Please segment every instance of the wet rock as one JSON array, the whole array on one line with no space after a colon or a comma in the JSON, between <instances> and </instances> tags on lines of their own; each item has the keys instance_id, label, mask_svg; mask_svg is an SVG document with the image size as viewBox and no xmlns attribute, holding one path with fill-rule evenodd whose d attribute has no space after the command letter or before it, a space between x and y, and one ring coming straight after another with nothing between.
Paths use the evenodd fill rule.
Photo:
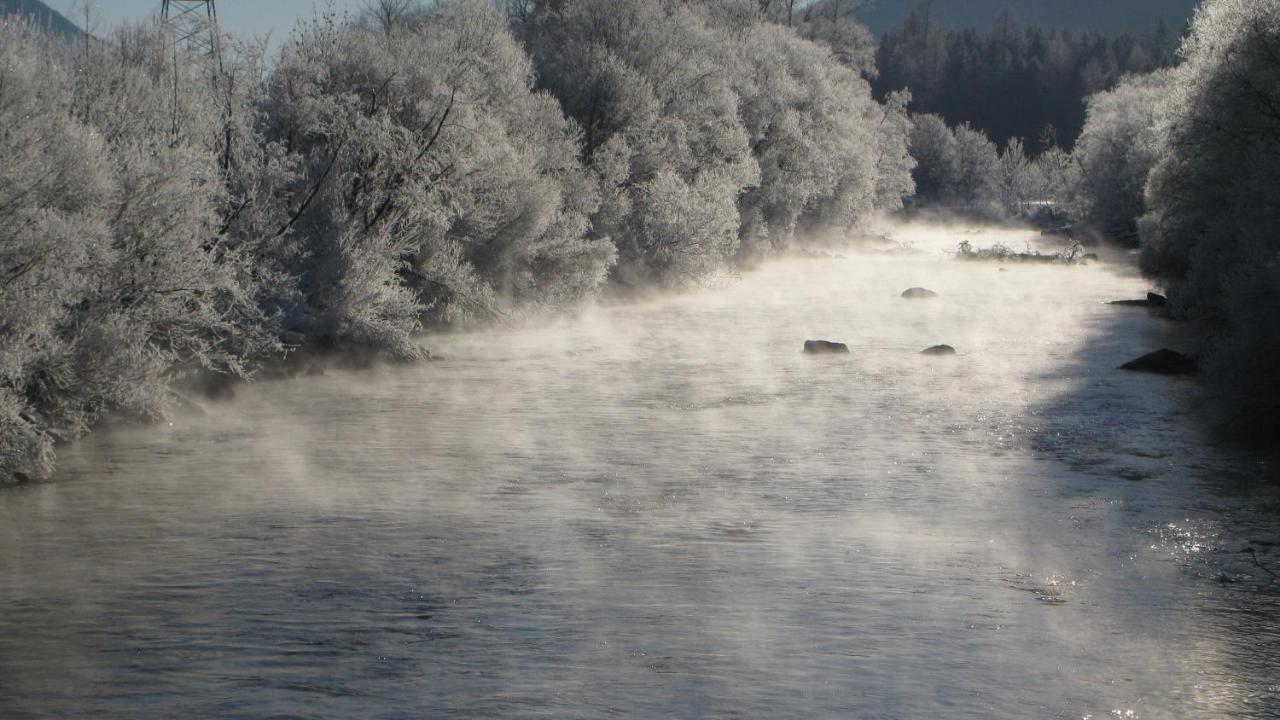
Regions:
<instances>
[{"instance_id":1,"label":"wet rock","mask_svg":"<svg viewBox=\"0 0 1280 720\"><path fill-rule=\"evenodd\" d=\"M937 293L928 289L920 287L912 287L902 292L900 297L908 299L924 299L937 297Z\"/></svg>"},{"instance_id":2,"label":"wet rock","mask_svg":"<svg viewBox=\"0 0 1280 720\"><path fill-rule=\"evenodd\" d=\"M1145 299L1135 299L1111 301L1107 304L1123 306L1131 306L1157 308L1163 308L1167 307L1168 303L1166 298L1160 294L1149 292Z\"/></svg>"},{"instance_id":3,"label":"wet rock","mask_svg":"<svg viewBox=\"0 0 1280 720\"><path fill-rule=\"evenodd\" d=\"M824 340L806 340L804 344L804 354L848 354L849 350L846 344L842 343Z\"/></svg>"},{"instance_id":4,"label":"wet rock","mask_svg":"<svg viewBox=\"0 0 1280 720\"><path fill-rule=\"evenodd\" d=\"M1099 261L1099 256L1095 253L1087 253L1080 257L1081 261Z\"/></svg>"},{"instance_id":5,"label":"wet rock","mask_svg":"<svg viewBox=\"0 0 1280 720\"><path fill-rule=\"evenodd\" d=\"M951 346L944 344L932 346L921 351L920 354L929 355L952 355L956 354L956 350Z\"/></svg>"},{"instance_id":6,"label":"wet rock","mask_svg":"<svg viewBox=\"0 0 1280 720\"><path fill-rule=\"evenodd\" d=\"M1197 372L1197 361L1195 357L1167 349L1160 349L1121 365L1119 369L1142 372L1171 375L1189 375Z\"/></svg>"}]
</instances>

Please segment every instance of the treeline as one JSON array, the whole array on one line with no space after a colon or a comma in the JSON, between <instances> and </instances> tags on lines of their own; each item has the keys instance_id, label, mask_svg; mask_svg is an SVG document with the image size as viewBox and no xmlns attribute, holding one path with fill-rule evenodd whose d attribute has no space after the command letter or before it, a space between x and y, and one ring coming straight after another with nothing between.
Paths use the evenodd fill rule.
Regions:
<instances>
[{"instance_id":1,"label":"treeline","mask_svg":"<svg viewBox=\"0 0 1280 720\"><path fill-rule=\"evenodd\" d=\"M1040 137L1047 126L1052 126L1064 146L1069 149L1085 123L1081 98L1113 87L1125 75L1147 72L1174 64L1179 37L1161 21L1149 34L1137 35L1128 32L1117 35L1020 26L1012 9L1006 7L997 16L991 30L984 35L972 29L946 30L933 16L928 3L914 8L900 27L884 35L875 56L878 73L873 83L878 98L905 87L911 90L915 112L941 115L951 127L967 122L1002 147L1016 137L1028 143Z\"/></svg>"},{"instance_id":2,"label":"treeline","mask_svg":"<svg viewBox=\"0 0 1280 720\"><path fill-rule=\"evenodd\" d=\"M933 114L913 115L908 150L917 163L913 173L917 193L910 199L913 210L927 212L936 211L990 221L1029 216L1036 207L1044 211L1060 208L1076 177L1071 155L1058 146L1052 134L1041 137L1039 152L1029 152L1021 138L1013 138L1000 147L982 131L965 122L953 128L940 116Z\"/></svg>"},{"instance_id":3,"label":"treeline","mask_svg":"<svg viewBox=\"0 0 1280 720\"><path fill-rule=\"evenodd\" d=\"M1173 69L1128 79L1117 88L1094 96L1088 103L1088 120L1074 155L1078 176L1074 200L1082 215L1099 222L1137 219L1142 242L1141 268L1167 288L1173 314L1196 322L1207 342L1201 366L1217 391L1230 431L1275 445L1280 433L1280 285L1280 0L1205 0L1180 51L1185 61Z\"/></svg>"},{"instance_id":4,"label":"treeline","mask_svg":"<svg viewBox=\"0 0 1280 720\"><path fill-rule=\"evenodd\" d=\"M353 347L409 360L425 355L413 336L426 325L484 320L573 304L595 296L607 282L681 287L787 244L798 230L853 227L878 210L894 210L912 190L905 94L876 103L852 49L866 33L839 17L801 29L785 27L753 0L554 0L519 2L505 15L483 0L458 0L425 6L389 0L356 20L325 16L301 26L269 67L256 51L225 38L222 65L174 53L154 28L121 28L108 42L70 47L14 22L0 27L0 385L0 479L37 479L50 473L54 441L76 437L109 411L160 418L178 401L171 384L194 376L246 377L298 350Z\"/></svg>"}]
</instances>

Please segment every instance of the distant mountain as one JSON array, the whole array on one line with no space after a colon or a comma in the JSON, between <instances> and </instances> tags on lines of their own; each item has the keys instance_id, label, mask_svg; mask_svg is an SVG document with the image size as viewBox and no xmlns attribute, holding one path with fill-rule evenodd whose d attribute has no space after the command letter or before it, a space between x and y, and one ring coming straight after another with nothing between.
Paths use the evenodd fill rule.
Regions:
<instances>
[{"instance_id":1,"label":"distant mountain","mask_svg":"<svg viewBox=\"0 0 1280 720\"><path fill-rule=\"evenodd\" d=\"M1085 29L1112 32L1150 30L1161 18L1177 34L1193 14L1198 0L931 0L862 0L865 6L855 12L855 16L870 27L877 37L899 25L913 8L931 5L933 17L947 29L973 28L987 31L998 12L1007 5L1014 10L1020 23L1024 25L1077 30Z\"/></svg>"},{"instance_id":2,"label":"distant mountain","mask_svg":"<svg viewBox=\"0 0 1280 720\"><path fill-rule=\"evenodd\" d=\"M77 25L55 10L49 7L39 0L0 0L0 20L10 17L19 16L29 16L34 18L38 26L51 33L61 35L69 39L75 39L83 37L83 32Z\"/></svg>"}]
</instances>

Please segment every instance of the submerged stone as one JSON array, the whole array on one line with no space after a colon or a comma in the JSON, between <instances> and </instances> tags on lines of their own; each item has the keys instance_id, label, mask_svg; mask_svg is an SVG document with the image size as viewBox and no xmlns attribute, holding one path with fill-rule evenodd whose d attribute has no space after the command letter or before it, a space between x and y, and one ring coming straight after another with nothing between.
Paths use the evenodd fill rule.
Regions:
<instances>
[{"instance_id":1,"label":"submerged stone","mask_svg":"<svg viewBox=\"0 0 1280 720\"><path fill-rule=\"evenodd\" d=\"M1165 308L1168 304L1167 299L1162 295L1150 291L1144 299L1118 300L1107 303L1112 305L1160 308Z\"/></svg>"},{"instance_id":2,"label":"submerged stone","mask_svg":"<svg viewBox=\"0 0 1280 720\"><path fill-rule=\"evenodd\" d=\"M849 353L848 346L842 343L824 340L806 340L804 344L804 348L803 352L807 354L832 354Z\"/></svg>"},{"instance_id":3,"label":"submerged stone","mask_svg":"<svg viewBox=\"0 0 1280 720\"><path fill-rule=\"evenodd\" d=\"M902 292L901 297L909 299L920 299L933 298L937 297L937 293L928 289L920 287L912 287Z\"/></svg>"},{"instance_id":4,"label":"submerged stone","mask_svg":"<svg viewBox=\"0 0 1280 720\"><path fill-rule=\"evenodd\" d=\"M920 354L931 355L953 355L957 353L954 347L944 344L934 345L921 351Z\"/></svg>"},{"instance_id":5,"label":"submerged stone","mask_svg":"<svg viewBox=\"0 0 1280 720\"><path fill-rule=\"evenodd\" d=\"M1160 349L1121 365L1119 369L1142 372L1171 375L1189 375L1197 372L1197 361L1195 357L1167 349Z\"/></svg>"}]
</instances>

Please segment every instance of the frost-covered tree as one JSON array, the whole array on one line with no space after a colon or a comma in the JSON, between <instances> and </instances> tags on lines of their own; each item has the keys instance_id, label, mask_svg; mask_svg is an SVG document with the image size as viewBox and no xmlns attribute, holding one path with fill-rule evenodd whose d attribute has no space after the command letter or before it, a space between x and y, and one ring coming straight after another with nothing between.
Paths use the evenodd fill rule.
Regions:
<instances>
[{"instance_id":1,"label":"frost-covered tree","mask_svg":"<svg viewBox=\"0 0 1280 720\"><path fill-rule=\"evenodd\" d=\"M970 201L977 201L995 196L999 184L1000 172L999 153L994 143L980 130L975 129L966 122L955 128L956 154L955 176L953 180L952 191L958 198Z\"/></svg>"},{"instance_id":2,"label":"frost-covered tree","mask_svg":"<svg viewBox=\"0 0 1280 720\"><path fill-rule=\"evenodd\" d=\"M1146 213L1141 224L1143 269L1166 284L1175 313L1197 319L1210 328L1213 340L1206 360L1207 370L1244 420L1244 428L1272 440L1280 429L1280 386L1274 380L1280 373L1280 111L1280 0L1209 0L1200 7L1181 50L1184 62L1174 70L1160 110L1158 156L1146 188Z\"/></svg>"},{"instance_id":3,"label":"frost-covered tree","mask_svg":"<svg viewBox=\"0 0 1280 720\"><path fill-rule=\"evenodd\" d=\"M1007 142L999 157L1000 166L998 192L999 201L1006 215L1016 215L1027 201L1042 199L1037 194L1038 179L1035 164L1027 157L1023 141L1019 138L1013 138Z\"/></svg>"},{"instance_id":4,"label":"frost-covered tree","mask_svg":"<svg viewBox=\"0 0 1280 720\"><path fill-rule=\"evenodd\" d=\"M927 200L944 199L953 194L958 168L958 150L955 136L942 117L934 114L922 114L914 116L909 141L910 154L917 161L913 174L917 197Z\"/></svg>"},{"instance_id":5,"label":"frost-covered tree","mask_svg":"<svg viewBox=\"0 0 1280 720\"><path fill-rule=\"evenodd\" d=\"M271 79L266 114L271 136L300 161L302 175L287 189L291 212L277 234L290 236L299 249L305 314L297 320L299 330L412 355L417 351L410 338L424 317L446 321L497 315L524 304L572 301L596 292L614 256L608 243L583 237L599 199L592 176L578 164L579 134L548 94L533 92L531 64L498 12L480 0L438 4L415 20L371 29L326 17L304 26L287 46Z\"/></svg>"},{"instance_id":6,"label":"frost-covered tree","mask_svg":"<svg viewBox=\"0 0 1280 720\"><path fill-rule=\"evenodd\" d=\"M739 113L760 171L760 182L741 196L740 205L746 224L744 236L761 240L765 235L774 246L784 245L797 228L849 227L866 218L873 209L900 207L902 194L908 193L910 162L905 145L905 96L887 108L874 102L864 79L834 58L826 47L797 36L793 31L780 25L756 23L737 35L729 34L723 67L734 69L729 78L739 99Z\"/></svg>"},{"instance_id":7,"label":"frost-covered tree","mask_svg":"<svg viewBox=\"0 0 1280 720\"><path fill-rule=\"evenodd\" d=\"M178 52L153 28L123 28L108 42L65 48L16 23L0 27L0 384L0 477L38 477L48 471L54 439L75 436L109 410L158 417L175 399L170 382L196 373L241 376L300 345L355 345L409 358L422 354L412 335L427 323L458 322L575 303L596 293L609 275L626 283L690 284L731 266L744 253L786 243L797 228L853 227L877 210L897 208L912 188L905 92L878 104L869 93L869 35L849 21L839 1L789 27L767 20L754 0L621 0L511 0L506 18L487 0L378 1L353 20L327 16L302 25L271 64L257 48L223 38L223 63Z\"/></svg>"},{"instance_id":8,"label":"frost-covered tree","mask_svg":"<svg viewBox=\"0 0 1280 720\"><path fill-rule=\"evenodd\" d=\"M88 44L80 55L17 24L0 25L0 200L0 440L0 475L33 477L47 472L51 441L80 434L101 414L114 410L146 416L162 415L170 400L167 381L188 370L243 374L247 362L276 348L269 320L260 310L235 251L214 248L221 223L216 210L224 194L220 159L226 135L220 103L211 102L212 94L197 92L174 99L174 81L207 84L206 67L162 52L165 43L150 30L124 29L107 44Z\"/></svg>"},{"instance_id":9,"label":"frost-covered tree","mask_svg":"<svg viewBox=\"0 0 1280 720\"><path fill-rule=\"evenodd\" d=\"M903 87L912 90L916 112L941 114L952 126L967 120L1002 146L1015 137L1031 139L1048 123L1059 127L1065 145L1070 149L1085 120L1082 97L1113 87L1125 75L1146 73L1173 63L1172 34L1162 22L1149 32L1136 35L1129 31L1083 31L1021 26L1009 3L996 15L984 34L969 28L946 29L938 17L937 3L917 2L900 25L882 36L876 59L878 71L873 80L878 98Z\"/></svg>"},{"instance_id":10,"label":"frost-covered tree","mask_svg":"<svg viewBox=\"0 0 1280 720\"><path fill-rule=\"evenodd\" d=\"M737 196L758 182L759 171L738 116L738 99L717 56L721 40L707 24L703 7L654 0L567 0L545 3L523 32L529 41L541 84L559 99L566 113L582 125L586 160L600 181L601 205L592 222L592 237L611 238L618 250L618 278L627 284L651 280L678 285L697 281L732 258L738 249Z\"/></svg>"},{"instance_id":11,"label":"frost-covered tree","mask_svg":"<svg viewBox=\"0 0 1280 720\"><path fill-rule=\"evenodd\" d=\"M916 190L912 175L916 162L910 152L910 135L913 125L908 109L911 99L910 92L898 91L889 94L884 103L881 117L877 125L877 198L875 203L877 210L894 211L902 209L903 199L914 194Z\"/></svg>"},{"instance_id":12,"label":"frost-covered tree","mask_svg":"<svg viewBox=\"0 0 1280 720\"><path fill-rule=\"evenodd\" d=\"M1143 196L1148 175L1157 158L1157 109L1171 88L1172 71L1162 70L1151 74L1126 77L1115 89L1095 94L1088 99L1086 124L1072 154L1079 171L1078 196L1080 213L1086 218L1109 228L1124 228L1144 213Z\"/></svg>"},{"instance_id":13,"label":"frost-covered tree","mask_svg":"<svg viewBox=\"0 0 1280 720\"><path fill-rule=\"evenodd\" d=\"M770 21L753 0L705 0L701 2L566 0L544 3L520 28L533 50L540 79L583 126L587 158L602 182L604 201L592 224L595 234L611 236L620 252L619 278L631 283L649 277L678 284L693 281L725 265L737 253L754 254L787 243L797 228L850 227L862 221L875 209L896 209L911 188L904 94L883 105L874 101L851 53L833 51L832 38L805 39L794 28ZM653 231L654 220L677 211L692 221L668 223L660 234ZM684 196L681 204L661 200L676 190Z\"/></svg>"}]
</instances>

